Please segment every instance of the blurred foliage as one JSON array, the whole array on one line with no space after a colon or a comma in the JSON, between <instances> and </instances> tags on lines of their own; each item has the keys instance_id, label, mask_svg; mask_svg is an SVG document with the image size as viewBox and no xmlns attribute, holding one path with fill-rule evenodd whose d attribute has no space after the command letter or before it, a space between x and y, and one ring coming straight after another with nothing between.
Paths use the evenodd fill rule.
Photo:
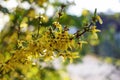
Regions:
<instances>
[{"instance_id":1,"label":"blurred foliage","mask_svg":"<svg viewBox=\"0 0 120 80\"><path fill-rule=\"evenodd\" d=\"M72 3L64 4L60 3L56 0L54 3L50 3L50 1L44 0L21 0L21 2L27 1L31 4L34 3L45 10L50 7L43 6L45 5L43 4L50 4L54 6L54 8L59 7L59 11L56 11L57 14L50 17L47 16L46 13L41 14L36 13L35 8L31 7L27 10L19 7L19 6L12 12L1 6L0 7L0 11L4 13L5 14L9 15L10 20L9 21L5 26L3 30L0 33L0 79L3 80L25 80L23 79L30 80L69 80L69 78L62 75L60 74L63 74L65 70L57 71L54 68L54 67L51 62L54 58L62 57L64 62L69 60L72 64L74 58L78 58L83 54L79 54L82 50L86 50L84 46L83 48L83 44L91 43L89 44L93 45L97 45L96 41L98 40L97 32L100 32L99 28L98 30L96 24L98 22L102 25L102 21L99 15L97 15L97 9L95 9L94 15L91 15L89 11L85 9L82 13L82 16L78 17L67 15L65 11L66 7L70 5ZM78 30L75 33L71 34L68 32L70 26L77 26ZM49 63L45 62L48 61Z\"/></svg>"},{"instance_id":2,"label":"blurred foliage","mask_svg":"<svg viewBox=\"0 0 120 80\"><path fill-rule=\"evenodd\" d=\"M120 24L120 14L118 13L114 13L116 14L110 15L101 14L101 16L104 22L102 25L102 27L97 26L100 28L101 28L102 32L102 34L98 34L99 36L99 42L100 44L94 47L94 50L97 55L102 56L105 60L106 61L109 63L111 62L112 63L115 65L119 65L120 67L120 64L118 64L120 59L120 26L119 28ZM102 35L103 34L105 35Z\"/></svg>"},{"instance_id":3,"label":"blurred foliage","mask_svg":"<svg viewBox=\"0 0 120 80\"><path fill-rule=\"evenodd\" d=\"M118 13L113 14L109 15L103 13L99 14L101 17L104 23L101 26L98 22L97 25L99 30L100 29L102 33L98 33L99 39L98 39L95 41L91 40L93 41L93 46L91 43L92 46L86 46L88 45L83 46L83 48L81 53L83 53L80 55L93 54L94 54L98 56L98 58L99 56L101 61L114 65L115 67L116 65L116 69L119 69L120 67L120 14ZM94 45L95 44L100 44L98 45Z\"/></svg>"}]
</instances>

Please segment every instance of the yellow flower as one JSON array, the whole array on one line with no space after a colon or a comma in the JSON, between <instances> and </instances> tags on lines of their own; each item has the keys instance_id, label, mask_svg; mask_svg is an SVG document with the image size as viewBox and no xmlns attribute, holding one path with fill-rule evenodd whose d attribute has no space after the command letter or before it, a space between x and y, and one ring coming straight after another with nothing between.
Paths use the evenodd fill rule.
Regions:
<instances>
[{"instance_id":1,"label":"yellow flower","mask_svg":"<svg viewBox=\"0 0 120 80\"><path fill-rule=\"evenodd\" d=\"M82 45L84 44L88 44L87 43L86 41L79 41L78 45L79 43L79 48L82 49Z\"/></svg>"},{"instance_id":2,"label":"yellow flower","mask_svg":"<svg viewBox=\"0 0 120 80\"><path fill-rule=\"evenodd\" d=\"M85 16L87 16L89 13L89 11L85 9L85 10L82 11L82 15Z\"/></svg>"},{"instance_id":3,"label":"yellow flower","mask_svg":"<svg viewBox=\"0 0 120 80\"><path fill-rule=\"evenodd\" d=\"M98 29L96 29L96 26L92 26L91 30L92 34L91 38L92 37L94 39L98 39L97 32L102 32Z\"/></svg>"},{"instance_id":4,"label":"yellow flower","mask_svg":"<svg viewBox=\"0 0 120 80\"><path fill-rule=\"evenodd\" d=\"M67 51L66 53L62 53L59 55L63 57L63 63L67 58L70 59L70 63L74 62L73 61L73 59L78 58L79 58L79 55L78 54L80 53L76 52L69 52Z\"/></svg>"},{"instance_id":5,"label":"yellow flower","mask_svg":"<svg viewBox=\"0 0 120 80\"><path fill-rule=\"evenodd\" d=\"M96 26L92 26L91 31L93 32L91 33L102 32L98 29L96 29Z\"/></svg>"},{"instance_id":6,"label":"yellow flower","mask_svg":"<svg viewBox=\"0 0 120 80\"><path fill-rule=\"evenodd\" d=\"M47 50L44 57L45 59L45 61L49 61L53 59L54 59L55 56L53 52L48 50Z\"/></svg>"},{"instance_id":7,"label":"yellow flower","mask_svg":"<svg viewBox=\"0 0 120 80\"><path fill-rule=\"evenodd\" d=\"M70 63L74 62L73 61L73 59L81 57L77 54L80 54L78 52L74 52L70 54L72 55L68 58L70 58Z\"/></svg>"},{"instance_id":8,"label":"yellow flower","mask_svg":"<svg viewBox=\"0 0 120 80\"><path fill-rule=\"evenodd\" d=\"M96 16L96 17L100 24L104 23L103 22L100 16Z\"/></svg>"},{"instance_id":9,"label":"yellow flower","mask_svg":"<svg viewBox=\"0 0 120 80\"><path fill-rule=\"evenodd\" d=\"M48 21L48 17L43 15L39 15L41 14L37 15L36 14L35 19L38 19L39 17L40 21L41 22L47 22Z\"/></svg>"},{"instance_id":10,"label":"yellow flower","mask_svg":"<svg viewBox=\"0 0 120 80\"><path fill-rule=\"evenodd\" d=\"M56 28L58 28L60 32L62 32L62 28L61 24L58 24L60 23L55 21L53 24L55 27Z\"/></svg>"}]
</instances>

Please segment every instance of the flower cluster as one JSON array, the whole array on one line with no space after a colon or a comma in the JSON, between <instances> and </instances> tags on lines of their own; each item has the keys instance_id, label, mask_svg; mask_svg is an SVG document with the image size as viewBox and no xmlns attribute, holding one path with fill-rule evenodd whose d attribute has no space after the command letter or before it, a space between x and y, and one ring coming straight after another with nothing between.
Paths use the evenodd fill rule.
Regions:
<instances>
[{"instance_id":1,"label":"flower cluster","mask_svg":"<svg viewBox=\"0 0 120 80\"><path fill-rule=\"evenodd\" d=\"M0 63L0 73L3 74L7 73L11 71L13 71L18 68L22 66L22 64L32 64L34 61L34 59L39 59L45 61L49 61L55 58L59 57L63 57L63 60L70 59L70 62L73 62L73 59L79 57L79 52L76 50L81 50L83 44L87 44L89 42L82 40L81 36L85 36L83 35L87 32L92 33L91 35L93 39L98 39L97 32L99 32L101 31L97 29L95 23L98 22L101 24L102 24L102 20L101 20L100 16L97 15L95 10L95 13L93 17L93 18L90 23L89 22L86 28L85 26L83 30L78 30L76 33L72 34L71 34L67 31L69 31L68 27L66 26L61 25L59 21L53 21L52 25L49 27L43 27L41 24L44 22L45 18L44 16L40 15L37 17L38 21L38 28L34 31L26 31L24 35L24 38L20 38L21 35L20 31L16 32L14 35L13 39L16 40L16 49L12 50L12 56L7 60ZM21 23L19 29L20 29L25 26L27 26L28 19L27 21L26 17ZM62 16L59 11L59 18ZM16 34L18 34L18 39L16 39ZM17 65L14 65L15 64Z\"/></svg>"}]
</instances>

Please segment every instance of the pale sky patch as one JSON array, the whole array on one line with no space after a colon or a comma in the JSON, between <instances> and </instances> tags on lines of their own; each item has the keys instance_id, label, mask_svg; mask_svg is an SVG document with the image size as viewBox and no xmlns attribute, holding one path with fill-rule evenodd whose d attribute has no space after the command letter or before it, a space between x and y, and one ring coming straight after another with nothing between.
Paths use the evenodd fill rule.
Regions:
<instances>
[{"instance_id":1,"label":"pale sky patch","mask_svg":"<svg viewBox=\"0 0 120 80\"><path fill-rule=\"evenodd\" d=\"M114 12L112 13L119 12L120 12L120 1L118 0L88 0L90 1L86 0L71 0L69 1L74 1L76 5L70 6L68 10L68 13L73 15L77 15L77 16L81 15L82 10L85 9L90 10L92 13L95 9L96 8L97 8L99 13L100 12L111 14L108 12Z\"/></svg>"}]
</instances>

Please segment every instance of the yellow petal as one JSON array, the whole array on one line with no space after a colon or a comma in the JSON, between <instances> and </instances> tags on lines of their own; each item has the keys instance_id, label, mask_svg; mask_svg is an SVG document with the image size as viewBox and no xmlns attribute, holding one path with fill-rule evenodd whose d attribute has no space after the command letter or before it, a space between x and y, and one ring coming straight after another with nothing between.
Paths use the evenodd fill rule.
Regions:
<instances>
[{"instance_id":1,"label":"yellow petal","mask_svg":"<svg viewBox=\"0 0 120 80\"><path fill-rule=\"evenodd\" d=\"M79 46L81 50L82 48L82 44L87 44L87 42L85 41L79 41Z\"/></svg>"},{"instance_id":2,"label":"yellow petal","mask_svg":"<svg viewBox=\"0 0 120 80\"><path fill-rule=\"evenodd\" d=\"M91 39L98 39L98 37L97 33L93 33L91 36Z\"/></svg>"},{"instance_id":3,"label":"yellow petal","mask_svg":"<svg viewBox=\"0 0 120 80\"><path fill-rule=\"evenodd\" d=\"M96 28L96 32L101 32L101 30L97 29Z\"/></svg>"},{"instance_id":4,"label":"yellow petal","mask_svg":"<svg viewBox=\"0 0 120 80\"><path fill-rule=\"evenodd\" d=\"M83 16L87 16L89 13L89 11L87 10L83 10L82 13Z\"/></svg>"},{"instance_id":5,"label":"yellow petal","mask_svg":"<svg viewBox=\"0 0 120 80\"><path fill-rule=\"evenodd\" d=\"M87 44L87 41L80 41L80 43Z\"/></svg>"},{"instance_id":6,"label":"yellow petal","mask_svg":"<svg viewBox=\"0 0 120 80\"><path fill-rule=\"evenodd\" d=\"M92 33L101 32L101 30L97 29L96 30L96 26L92 26L91 31Z\"/></svg>"},{"instance_id":7,"label":"yellow petal","mask_svg":"<svg viewBox=\"0 0 120 80\"><path fill-rule=\"evenodd\" d=\"M100 16L97 16L97 19L101 25L103 22Z\"/></svg>"}]
</instances>

